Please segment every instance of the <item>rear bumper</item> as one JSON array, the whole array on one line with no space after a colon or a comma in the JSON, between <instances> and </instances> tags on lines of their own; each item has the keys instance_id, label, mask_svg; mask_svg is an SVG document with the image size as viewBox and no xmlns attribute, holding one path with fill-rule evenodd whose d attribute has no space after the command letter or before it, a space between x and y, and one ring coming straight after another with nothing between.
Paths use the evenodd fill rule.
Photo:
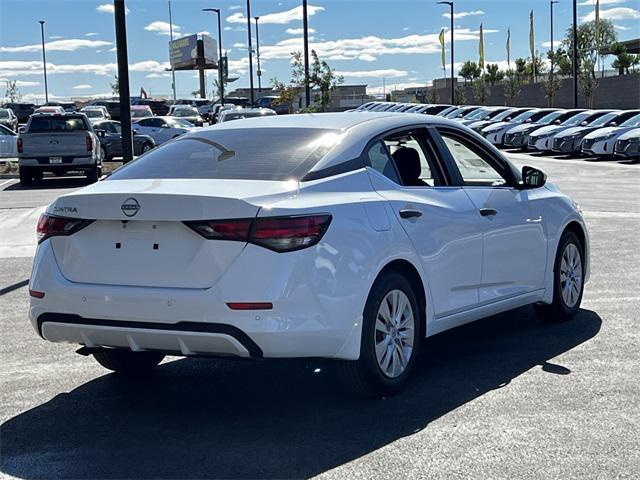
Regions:
<instances>
[{"instance_id":1,"label":"rear bumper","mask_svg":"<svg viewBox=\"0 0 640 480\"><path fill-rule=\"evenodd\" d=\"M50 241L46 240L38 247L29 289L46 293L43 299L30 298L29 316L33 327L45 340L97 347L128 348L132 350L153 350L179 355L235 356L253 358L281 358L322 357L354 360L358 358L362 319L362 307L368 293L354 282L352 292L343 291L327 302L328 293L311 278L305 284L301 280L310 269L308 262L315 258L310 251L302 251L289 262L271 260L264 255L278 255L250 244L219 283L209 288L182 288L134 287L70 282L60 271ZM225 304L229 301L272 301L273 310L233 311ZM272 267L254 275L247 275L258 263Z\"/></svg>"},{"instance_id":2,"label":"rear bumper","mask_svg":"<svg viewBox=\"0 0 640 480\"><path fill-rule=\"evenodd\" d=\"M96 159L91 155L86 156L62 156L62 163L51 164L49 156L43 157L29 157L19 156L19 165L25 167L39 168L45 170L54 170L61 169L68 170L78 168L88 168L93 167L96 163Z\"/></svg>"}]
</instances>

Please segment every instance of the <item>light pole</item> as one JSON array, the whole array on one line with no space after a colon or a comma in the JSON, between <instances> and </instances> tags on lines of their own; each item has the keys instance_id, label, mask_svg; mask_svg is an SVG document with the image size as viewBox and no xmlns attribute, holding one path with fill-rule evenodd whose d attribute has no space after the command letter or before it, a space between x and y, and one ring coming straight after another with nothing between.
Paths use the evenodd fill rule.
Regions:
<instances>
[{"instance_id":1,"label":"light pole","mask_svg":"<svg viewBox=\"0 0 640 480\"><path fill-rule=\"evenodd\" d=\"M438 1L437 4L444 4L449 5L450 9L450 27L451 41L450 39L451 47L451 61L451 104L454 105L455 103L455 98L454 75L454 5L453 1Z\"/></svg>"},{"instance_id":2,"label":"light pole","mask_svg":"<svg viewBox=\"0 0 640 480\"><path fill-rule=\"evenodd\" d=\"M130 97L126 29L126 23L125 16L126 8L124 0L114 0L114 13L117 55L118 83L120 114L123 164L133 160L133 140L131 122Z\"/></svg>"},{"instance_id":3,"label":"light pole","mask_svg":"<svg viewBox=\"0 0 640 480\"><path fill-rule=\"evenodd\" d=\"M254 93L253 72L252 51L252 36L250 4L250 0L247 0L246 4L247 8L247 13L246 11L247 18L248 40L249 67L250 91L250 102L252 106L255 102Z\"/></svg>"},{"instance_id":4,"label":"light pole","mask_svg":"<svg viewBox=\"0 0 640 480\"><path fill-rule=\"evenodd\" d=\"M555 52L554 45L554 24L553 9L553 5L560 2L557 0L550 0L550 40L551 44L550 47L551 51L550 60L550 81L551 85L550 106L553 107L554 77L554 71L553 73Z\"/></svg>"},{"instance_id":5,"label":"light pole","mask_svg":"<svg viewBox=\"0 0 640 480\"><path fill-rule=\"evenodd\" d=\"M309 65L309 42L308 21L307 4L307 0L303 0L303 17L304 59L304 70L305 92L306 107L309 107L311 102L310 99L310 88Z\"/></svg>"},{"instance_id":6,"label":"light pole","mask_svg":"<svg viewBox=\"0 0 640 480\"><path fill-rule=\"evenodd\" d=\"M577 46L577 0L573 0L573 15L572 38L572 64L573 86L574 108L578 108L578 69Z\"/></svg>"},{"instance_id":7,"label":"light pole","mask_svg":"<svg viewBox=\"0 0 640 480\"><path fill-rule=\"evenodd\" d=\"M44 31L44 27L45 21L41 20L39 21L41 28L42 53L43 61L44 78L45 94L45 103L48 103L48 87L47 82L46 61L45 48Z\"/></svg>"},{"instance_id":8,"label":"light pole","mask_svg":"<svg viewBox=\"0 0 640 480\"><path fill-rule=\"evenodd\" d=\"M255 21L256 33L256 48L257 68L258 88L258 92L262 93L261 92L261 76L262 74L260 65L259 34L259 28L258 23L260 16L254 17Z\"/></svg>"},{"instance_id":9,"label":"light pole","mask_svg":"<svg viewBox=\"0 0 640 480\"><path fill-rule=\"evenodd\" d=\"M170 60L172 75L172 85L173 99L175 104L176 98L176 90L175 73L175 69L173 64L173 60L171 58L171 48L170 50ZM169 22L170 26L170 42L173 43L173 29L172 18L171 1L169 0L168 3Z\"/></svg>"},{"instance_id":10,"label":"light pole","mask_svg":"<svg viewBox=\"0 0 640 480\"><path fill-rule=\"evenodd\" d=\"M224 77L222 69L223 59L222 54L221 13L220 9L209 8L205 8L201 11L211 11L217 14L218 40L219 51L218 70L219 83L220 93L220 101L221 105L224 105Z\"/></svg>"}]
</instances>

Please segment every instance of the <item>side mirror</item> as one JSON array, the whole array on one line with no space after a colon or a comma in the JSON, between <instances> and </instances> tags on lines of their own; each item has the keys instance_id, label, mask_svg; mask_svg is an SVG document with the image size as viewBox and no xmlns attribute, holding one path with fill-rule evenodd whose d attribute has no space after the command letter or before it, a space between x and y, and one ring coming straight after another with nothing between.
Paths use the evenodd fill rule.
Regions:
<instances>
[{"instance_id":1,"label":"side mirror","mask_svg":"<svg viewBox=\"0 0 640 480\"><path fill-rule=\"evenodd\" d=\"M582 121L580 124L580 126L584 126L588 125L588 122L586 121Z\"/></svg>"},{"instance_id":2,"label":"side mirror","mask_svg":"<svg viewBox=\"0 0 640 480\"><path fill-rule=\"evenodd\" d=\"M618 126L617 122L613 121L609 123L609 126L614 127Z\"/></svg>"},{"instance_id":3,"label":"side mirror","mask_svg":"<svg viewBox=\"0 0 640 480\"><path fill-rule=\"evenodd\" d=\"M169 126L170 125L164 124L160 127L163 128L172 128Z\"/></svg>"},{"instance_id":4,"label":"side mirror","mask_svg":"<svg viewBox=\"0 0 640 480\"><path fill-rule=\"evenodd\" d=\"M530 123L532 122L531 118L527 119L526 119L524 123Z\"/></svg>"},{"instance_id":5,"label":"side mirror","mask_svg":"<svg viewBox=\"0 0 640 480\"><path fill-rule=\"evenodd\" d=\"M24 126L18 128L18 133L21 134L26 133L26 127Z\"/></svg>"},{"instance_id":6,"label":"side mirror","mask_svg":"<svg viewBox=\"0 0 640 480\"><path fill-rule=\"evenodd\" d=\"M522 166L522 178L521 189L532 189L539 188L545 185L547 178L546 174L542 171L533 167L527 166Z\"/></svg>"},{"instance_id":7,"label":"side mirror","mask_svg":"<svg viewBox=\"0 0 640 480\"><path fill-rule=\"evenodd\" d=\"M560 125L562 123L561 120L558 119L554 121L555 126L556 125Z\"/></svg>"},{"instance_id":8,"label":"side mirror","mask_svg":"<svg viewBox=\"0 0 640 480\"><path fill-rule=\"evenodd\" d=\"M94 130L97 136L102 138L106 137L106 131L102 129L97 129L95 130Z\"/></svg>"}]
</instances>

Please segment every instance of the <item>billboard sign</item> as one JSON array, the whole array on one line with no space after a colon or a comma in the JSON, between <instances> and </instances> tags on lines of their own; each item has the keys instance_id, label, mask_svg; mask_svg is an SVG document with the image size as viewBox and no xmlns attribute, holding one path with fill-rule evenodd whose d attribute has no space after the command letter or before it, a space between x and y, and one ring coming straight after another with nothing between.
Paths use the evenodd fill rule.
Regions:
<instances>
[{"instance_id":1,"label":"billboard sign","mask_svg":"<svg viewBox=\"0 0 640 480\"><path fill-rule=\"evenodd\" d=\"M211 37L205 34L202 34L203 48L203 52L205 64L213 64L217 63L218 59L218 53L217 44L215 40Z\"/></svg>"},{"instance_id":2,"label":"billboard sign","mask_svg":"<svg viewBox=\"0 0 640 480\"><path fill-rule=\"evenodd\" d=\"M170 64L176 69L188 67L193 67L197 65L197 34L188 36L169 42L170 56Z\"/></svg>"}]
</instances>

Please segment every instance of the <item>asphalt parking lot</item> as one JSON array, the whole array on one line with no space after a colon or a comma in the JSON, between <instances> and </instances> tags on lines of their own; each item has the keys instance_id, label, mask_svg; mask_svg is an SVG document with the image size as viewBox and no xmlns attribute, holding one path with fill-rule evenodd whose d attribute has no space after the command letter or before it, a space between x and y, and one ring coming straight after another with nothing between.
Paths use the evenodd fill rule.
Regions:
<instances>
[{"instance_id":1,"label":"asphalt parking lot","mask_svg":"<svg viewBox=\"0 0 640 480\"><path fill-rule=\"evenodd\" d=\"M348 396L334 376L331 363L318 360L257 362L169 358L151 379L132 381L108 373L91 359L74 354L74 346L44 342L32 329L27 319L28 297L22 282L28 278L35 245L35 220L44 206L60 194L85 184L81 178L49 179L36 189L22 190L15 180L0 180L0 302L1 352L0 469L2 476L24 478L294 478L318 476L325 478L471 478L494 479L531 478L638 478L640 467L640 388L638 380L640 273L640 166L617 161L591 162L513 154L514 163L539 166L581 205L590 228L592 245L592 277L585 291L581 312L568 323L545 323L528 306L435 336L424 342L417 367L406 389L395 397L372 401Z\"/></svg>"}]
</instances>

